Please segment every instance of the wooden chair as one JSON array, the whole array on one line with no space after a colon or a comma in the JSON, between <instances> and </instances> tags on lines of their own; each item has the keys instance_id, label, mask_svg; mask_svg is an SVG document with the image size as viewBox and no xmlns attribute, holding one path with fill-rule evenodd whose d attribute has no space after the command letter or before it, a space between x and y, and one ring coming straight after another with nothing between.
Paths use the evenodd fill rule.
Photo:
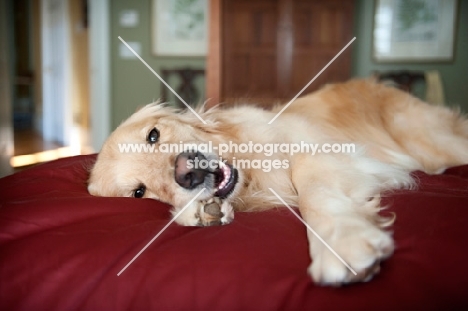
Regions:
<instances>
[{"instance_id":1,"label":"wooden chair","mask_svg":"<svg viewBox=\"0 0 468 311\"><path fill-rule=\"evenodd\" d=\"M390 81L394 83L400 89L410 93L414 92L414 87L415 83L421 81L425 81L425 76L424 72L403 70L401 71L378 72L374 72L374 76L376 76L379 81Z\"/></svg>"},{"instance_id":2,"label":"wooden chair","mask_svg":"<svg viewBox=\"0 0 468 311\"><path fill-rule=\"evenodd\" d=\"M195 80L200 76L204 77L205 73L205 69L193 69L186 67L188 68L174 69L161 69L162 77L168 84L172 76L177 77L180 82L178 86L173 88L182 99L189 105L196 104L200 101L203 100L199 92L194 84ZM162 101L169 101L170 99L167 95L173 93L161 82L161 97ZM180 107L185 108L185 106L174 94L170 98L174 98L176 105Z\"/></svg>"}]
</instances>

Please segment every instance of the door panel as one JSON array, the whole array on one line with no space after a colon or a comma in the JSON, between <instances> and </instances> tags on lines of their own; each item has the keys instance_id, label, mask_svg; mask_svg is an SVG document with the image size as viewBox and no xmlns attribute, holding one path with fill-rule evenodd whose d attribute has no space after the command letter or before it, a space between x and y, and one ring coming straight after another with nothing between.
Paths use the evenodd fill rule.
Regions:
<instances>
[{"instance_id":1,"label":"door panel","mask_svg":"<svg viewBox=\"0 0 468 311\"><path fill-rule=\"evenodd\" d=\"M223 60L222 91L224 99L229 99L264 96L271 97L276 97L276 38L277 6L276 1L259 0L253 1L240 0L242 1L226 1L224 8L224 21Z\"/></svg>"},{"instance_id":2,"label":"door panel","mask_svg":"<svg viewBox=\"0 0 468 311\"><path fill-rule=\"evenodd\" d=\"M234 102L240 99L248 99L268 105L279 100L288 101L298 93L352 38L353 1L311 0L212 0L218 4L211 6L220 9L219 25L221 29L220 52L221 66L220 70L221 88L220 100L227 102ZM326 83L348 80L350 76L351 50L349 47L305 92L311 92ZM217 42L218 38L211 38L210 42Z\"/></svg>"},{"instance_id":3,"label":"door panel","mask_svg":"<svg viewBox=\"0 0 468 311\"><path fill-rule=\"evenodd\" d=\"M289 91L289 96L294 96L349 42L352 37L352 22L353 6L352 1L333 1L327 0L301 1L297 0L293 2L294 40L294 45L293 60L291 78L293 82ZM305 93L316 90L323 85L327 83L344 81L350 78L351 50L350 48L341 55L308 87Z\"/></svg>"}]
</instances>

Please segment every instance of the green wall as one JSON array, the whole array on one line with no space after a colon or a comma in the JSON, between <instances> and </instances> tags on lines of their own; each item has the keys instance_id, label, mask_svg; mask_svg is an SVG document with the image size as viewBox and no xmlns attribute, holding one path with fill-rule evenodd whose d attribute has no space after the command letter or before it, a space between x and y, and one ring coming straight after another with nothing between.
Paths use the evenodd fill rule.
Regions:
<instances>
[{"instance_id":1,"label":"green wall","mask_svg":"<svg viewBox=\"0 0 468 311\"><path fill-rule=\"evenodd\" d=\"M125 119L142 106L152 102L160 97L161 87L161 82L139 59L122 59L119 55L119 49L121 42L118 38L119 36L127 42L138 41L141 45L141 56L159 75L161 68L172 69L189 66L192 68L205 68L205 58L162 57L153 55L151 51L151 32L152 22L151 18L152 0L140 0L136 1L128 0L110 0L111 20L111 74L112 78L111 87L112 104L111 105L111 126L113 130L116 127ZM133 28L124 28L119 25L119 18L122 11L127 9L137 10L139 14L139 23L137 27ZM204 96L204 79L197 79L197 86L200 94ZM177 87L176 82L172 87Z\"/></svg>"},{"instance_id":2,"label":"green wall","mask_svg":"<svg viewBox=\"0 0 468 311\"><path fill-rule=\"evenodd\" d=\"M138 108L159 98L161 89L161 83L139 59L123 59L119 57L120 35L126 42L135 41L140 42L142 49L141 56L158 74L162 68L178 68L188 66L195 68L205 68L205 58L157 57L151 53L151 16L152 0L111 0L111 25L112 37L111 56L112 86L111 125L113 130L118 125ZM468 88L466 84L468 77L468 1L459 0L456 44L454 61L449 63L396 64L378 64L373 61L371 55L372 33L374 9L374 0L356 0L355 19L354 29L357 39L353 44L353 76L365 77L370 75L373 71L383 71L404 69L415 70L439 70L443 81L446 100L449 105L461 107L464 111L468 113ZM119 18L122 10L134 9L139 12L139 25L134 28L122 28L119 24ZM200 93L204 96L204 78L196 82Z\"/></svg>"},{"instance_id":3,"label":"green wall","mask_svg":"<svg viewBox=\"0 0 468 311\"><path fill-rule=\"evenodd\" d=\"M352 71L354 76L364 77L368 76L374 71L385 71L405 69L414 70L439 70L444 88L446 103L451 106L460 106L464 112L468 112L468 88L467 84L468 76L468 1L464 0L459 0L458 7L457 31L455 45L455 57L453 62L441 63L399 64L378 64L372 60L372 39L374 8L375 1L369 0L355 0L356 6L354 23L356 40L353 44L353 66Z\"/></svg>"}]
</instances>

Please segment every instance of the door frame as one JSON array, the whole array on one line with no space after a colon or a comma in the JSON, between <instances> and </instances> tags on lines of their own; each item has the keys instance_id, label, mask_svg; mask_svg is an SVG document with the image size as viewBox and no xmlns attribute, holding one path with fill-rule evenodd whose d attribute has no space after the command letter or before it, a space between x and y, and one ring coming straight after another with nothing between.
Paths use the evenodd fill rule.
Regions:
<instances>
[{"instance_id":1,"label":"door frame","mask_svg":"<svg viewBox=\"0 0 468 311\"><path fill-rule=\"evenodd\" d=\"M223 0L210 0L209 3L210 18L209 23L209 33L208 54L206 60L206 96L209 100L206 107L211 107L219 104L222 96L221 92L222 84L221 80L222 68L222 24Z\"/></svg>"},{"instance_id":2,"label":"door frame","mask_svg":"<svg viewBox=\"0 0 468 311\"><path fill-rule=\"evenodd\" d=\"M41 46L42 52L43 98L43 111L42 134L45 141L56 141L68 147L72 142L72 135L73 121L71 95L71 64L72 60L69 45L70 39L68 7L68 1L54 0L41 0L42 42Z\"/></svg>"},{"instance_id":3,"label":"door frame","mask_svg":"<svg viewBox=\"0 0 468 311\"><path fill-rule=\"evenodd\" d=\"M89 19L90 23L89 34L90 83L90 103L91 145L94 151L99 151L110 133L111 129L110 121L111 117L111 60L110 44L111 40L110 21L110 4L109 0L94 0L89 2Z\"/></svg>"},{"instance_id":4,"label":"door frame","mask_svg":"<svg viewBox=\"0 0 468 311\"><path fill-rule=\"evenodd\" d=\"M11 80L10 78L12 74L11 65L11 49L7 48L2 48L0 51L0 178L13 172L10 162L14 150L13 135L12 108L12 97ZM10 46L8 30L9 17L9 5L8 0L0 0L0 44L2 47L6 47Z\"/></svg>"}]
</instances>

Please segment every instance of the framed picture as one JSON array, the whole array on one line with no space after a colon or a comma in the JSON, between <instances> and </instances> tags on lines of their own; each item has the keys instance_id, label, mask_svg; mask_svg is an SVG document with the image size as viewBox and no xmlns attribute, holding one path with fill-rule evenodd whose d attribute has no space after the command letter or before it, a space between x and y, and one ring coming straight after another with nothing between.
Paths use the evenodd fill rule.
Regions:
<instances>
[{"instance_id":1,"label":"framed picture","mask_svg":"<svg viewBox=\"0 0 468 311\"><path fill-rule=\"evenodd\" d=\"M447 61L453 61L457 4L457 0L377 0L374 17L373 42L373 57L378 62L424 62Z\"/></svg>"},{"instance_id":2,"label":"framed picture","mask_svg":"<svg viewBox=\"0 0 468 311\"><path fill-rule=\"evenodd\" d=\"M153 22L152 33L152 49L154 54L160 56L206 56L208 41L208 0L153 0L152 11L152 18Z\"/></svg>"}]
</instances>

